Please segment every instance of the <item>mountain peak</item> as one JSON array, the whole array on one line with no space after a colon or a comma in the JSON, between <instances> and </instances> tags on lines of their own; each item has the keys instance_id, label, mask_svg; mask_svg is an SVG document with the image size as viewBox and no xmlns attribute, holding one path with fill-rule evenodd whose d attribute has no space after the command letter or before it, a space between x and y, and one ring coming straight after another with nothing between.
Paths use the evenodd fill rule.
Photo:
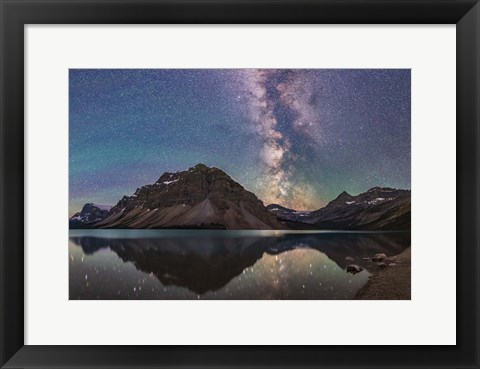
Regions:
<instances>
[{"instance_id":1,"label":"mountain peak","mask_svg":"<svg viewBox=\"0 0 480 369\"><path fill-rule=\"evenodd\" d=\"M348 193L349 192L344 191L342 192L338 195L336 199L350 198L353 196Z\"/></svg>"},{"instance_id":2,"label":"mountain peak","mask_svg":"<svg viewBox=\"0 0 480 369\"><path fill-rule=\"evenodd\" d=\"M347 201L353 198L353 196L348 193L349 192L343 191L333 200L329 203L332 204L332 203L335 204L341 202Z\"/></svg>"},{"instance_id":3,"label":"mountain peak","mask_svg":"<svg viewBox=\"0 0 480 369\"><path fill-rule=\"evenodd\" d=\"M210 167L202 163L198 163L193 167L189 168L188 172L210 173L218 173L227 175L226 174L226 173L220 169L216 167Z\"/></svg>"},{"instance_id":4,"label":"mountain peak","mask_svg":"<svg viewBox=\"0 0 480 369\"><path fill-rule=\"evenodd\" d=\"M342 191L334 200L330 201L327 205L327 207L333 207L342 206L344 203L353 199L353 196L346 192L347 191Z\"/></svg>"},{"instance_id":5,"label":"mountain peak","mask_svg":"<svg viewBox=\"0 0 480 369\"><path fill-rule=\"evenodd\" d=\"M92 203L87 203L83 206L81 211L74 214L69 220L70 228L89 228L93 224L99 221L104 219L108 214L112 206L106 205L100 205Z\"/></svg>"},{"instance_id":6,"label":"mountain peak","mask_svg":"<svg viewBox=\"0 0 480 369\"><path fill-rule=\"evenodd\" d=\"M208 170L212 168L210 168L204 164L203 163L199 163L197 164L192 168L189 169L200 170Z\"/></svg>"},{"instance_id":7,"label":"mountain peak","mask_svg":"<svg viewBox=\"0 0 480 369\"><path fill-rule=\"evenodd\" d=\"M90 202L91 203L86 203L82 208L81 212L89 212L94 210L97 209L101 211L108 211L110 210L112 206L108 205L103 205L97 204Z\"/></svg>"}]
</instances>

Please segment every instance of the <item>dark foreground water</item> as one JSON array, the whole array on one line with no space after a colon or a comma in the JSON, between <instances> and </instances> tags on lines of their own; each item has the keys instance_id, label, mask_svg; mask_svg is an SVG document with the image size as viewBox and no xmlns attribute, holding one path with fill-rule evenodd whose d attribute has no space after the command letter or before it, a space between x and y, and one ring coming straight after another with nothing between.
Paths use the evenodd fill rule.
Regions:
<instances>
[{"instance_id":1,"label":"dark foreground water","mask_svg":"<svg viewBox=\"0 0 480 369\"><path fill-rule=\"evenodd\" d=\"M410 246L410 233L350 233L301 231L293 233L281 231L221 231L199 230L70 230L69 253L69 299L330 299L352 299L378 266L374 263L364 259L382 252L392 257ZM351 264L361 265L365 270L354 275L344 269Z\"/></svg>"}]
</instances>

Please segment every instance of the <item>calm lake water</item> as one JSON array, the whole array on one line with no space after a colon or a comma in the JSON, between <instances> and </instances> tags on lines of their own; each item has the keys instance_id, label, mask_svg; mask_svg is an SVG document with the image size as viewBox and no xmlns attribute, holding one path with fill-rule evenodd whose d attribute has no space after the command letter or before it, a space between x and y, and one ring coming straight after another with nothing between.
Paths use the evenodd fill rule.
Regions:
<instances>
[{"instance_id":1,"label":"calm lake water","mask_svg":"<svg viewBox=\"0 0 480 369\"><path fill-rule=\"evenodd\" d=\"M294 231L151 230L70 230L69 249L69 299L300 299L353 299L358 290L367 282L369 276L378 267L375 263L362 259L382 252L392 257L410 246L410 233L398 232L383 233ZM351 264L361 265L365 270L354 275L344 269Z\"/></svg>"}]
</instances>

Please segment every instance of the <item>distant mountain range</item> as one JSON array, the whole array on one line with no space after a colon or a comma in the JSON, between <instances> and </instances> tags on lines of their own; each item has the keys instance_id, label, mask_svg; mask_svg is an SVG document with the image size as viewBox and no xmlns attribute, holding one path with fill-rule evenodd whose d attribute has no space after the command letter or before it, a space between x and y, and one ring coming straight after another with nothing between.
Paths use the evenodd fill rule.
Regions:
<instances>
[{"instance_id":1,"label":"distant mountain range","mask_svg":"<svg viewBox=\"0 0 480 369\"><path fill-rule=\"evenodd\" d=\"M113 207L89 203L84 206L81 212L77 213L70 218L70 228L130 228L135 229L158 228L215 229L327 229L350 230L410 230L411 205L410 191L376 187L356 196L343 192L325 207L315 211L298 211L274 204L266 206L253 193L248 191L220 169L199 164L187 170L174 173L165 172L155 183L138 188L132 196L125 196Z\"/></svg>"},{"instance_id":2,"label":"distant mountain range","mask_svg":"<svg viewBox=\"0 0 480 369\"><path fill-rule=\"evenodd\" d=\"M292 210L275 204L267 206L268 210L276 215L278 220L290 222L294 223L299 222L305 223L317 229L360 230L410 230L411 222L411 192L408 190L400 190L389 188L374 187L366 192L353 196L344 191L335 199L319 210L308 212ZM297 229L298 225L291 224Z\"/></svg>"}]
</instances>

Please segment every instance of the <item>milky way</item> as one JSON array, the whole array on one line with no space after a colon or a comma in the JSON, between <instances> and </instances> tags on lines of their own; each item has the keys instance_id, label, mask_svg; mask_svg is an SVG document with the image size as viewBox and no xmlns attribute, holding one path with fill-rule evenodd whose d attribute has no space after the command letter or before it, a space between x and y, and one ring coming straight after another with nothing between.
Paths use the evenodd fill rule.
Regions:
<instances>
[{"instance_id":1,"label":"milky way","mask_svg":"<svg viewBox=\"0 0 480 369\"><path fill-rule=\"evenodd\" d=\"M148 70L77 70L70 70L69 81L70 114L69 119L70 135L70 213L78 211L84 203L114 204L124 195L131 195L137 187L156 181L163 172L184 170L200 162L221 168L267 204L275 203L301 210L317 209L345 190L354 195L375 186L410 188L411 135L410 114L410 70L376 69L339 70L331 69L303 70L272 69Z\"/></svg>"}]
</instances>

